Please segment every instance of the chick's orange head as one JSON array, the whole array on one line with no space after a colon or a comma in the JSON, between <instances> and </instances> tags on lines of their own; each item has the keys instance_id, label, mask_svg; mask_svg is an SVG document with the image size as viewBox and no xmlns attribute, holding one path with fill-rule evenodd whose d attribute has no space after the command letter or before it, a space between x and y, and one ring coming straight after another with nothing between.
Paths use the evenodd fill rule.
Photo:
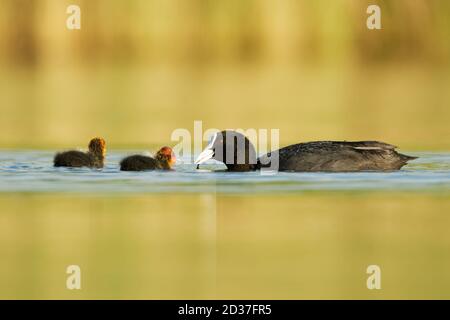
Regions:
<instances>
[{"instance_id":1,"label":"chick's orange head","mask_svg":"<svg viewBox=\"0 0 450 320\"><path fill-rule=\"evenodd\" d=\"M91 140L89 144L89 150L92 152L96 153L100 153L103 155L105 155L106 151L106 143L104 139L102 138L97 137L92 139Z\"/></svg>"},{"instance_id":2,"label":"chick's orange head","mask_svg":"<svg viewBox=\"0 0 450 320\"><path fill-rule=\"evenodd\" d=\"M173 148L167 147L169 146L164 146L157 152L162 155L168 160L171 165L175 164L176 160L176 157L172 149Z\"/></svg>"}]
</instances>

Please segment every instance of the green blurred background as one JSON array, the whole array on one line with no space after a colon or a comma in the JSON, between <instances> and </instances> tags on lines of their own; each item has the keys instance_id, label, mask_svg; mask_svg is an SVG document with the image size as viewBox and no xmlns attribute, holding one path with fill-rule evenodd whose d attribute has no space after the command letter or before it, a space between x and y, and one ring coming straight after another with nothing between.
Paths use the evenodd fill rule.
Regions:
<instances>
[{"instance_id":1,"label":"green blurred background","mask_svg":"<svg viewBox=\"0 0 450 320\"><path fill-rule=\"evenodd\" d=\"M384 1L344 0L226 0L0 0L0 148L48 148L85 145L93 135L105 136L111 148L143 147L152 144L170 144L170 133L177 128L193 129L193 120L202 120L204 128L280 128L281 144L318 139L381 139L411 150L442 150L448 148L450 111L450 2L446 0L406 0ZM382 10L382 30L368 30L366 9L369 4L379 4ZM81 30L66 30L66 7L77 3L81 8Z\"/></svg>"}]
</instances>

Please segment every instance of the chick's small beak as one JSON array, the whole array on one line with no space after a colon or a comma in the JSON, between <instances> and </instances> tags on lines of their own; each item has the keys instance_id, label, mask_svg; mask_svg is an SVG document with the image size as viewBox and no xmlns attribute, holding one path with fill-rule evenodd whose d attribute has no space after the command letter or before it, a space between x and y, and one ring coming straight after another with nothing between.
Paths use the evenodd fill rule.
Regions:
<instances>
[{"instance_id":1,"label":"chick's small beak","mask_svg":"<svg viewBox=\"0 0 450 320\"><path fill-rule=\"evenodd\" d=\"M171 156L170 157L170 164L173 165L176 163L176 157L174 153L172 152Z\"/></svg>"}]
</instances>

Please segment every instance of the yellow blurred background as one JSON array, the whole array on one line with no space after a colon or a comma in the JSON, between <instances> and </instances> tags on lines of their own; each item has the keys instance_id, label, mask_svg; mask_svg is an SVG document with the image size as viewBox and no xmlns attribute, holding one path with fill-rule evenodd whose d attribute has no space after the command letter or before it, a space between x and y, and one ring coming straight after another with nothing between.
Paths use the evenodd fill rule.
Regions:
<instances>
[{"instance_id":1,"label":"yellow blurred background","mask_svg":"<svg viewBox=\"0 0 450 320\"><path fill-rule=\"evenodd\" d=\"M450 199L446 193L407 193L397 192L353 193L352 197L345 193L311 193L303 195L276 194L261 196L219 195L214 193L196 194L142 195L107 197L76 195L65 196L22 194L8 195L0 194L0 207L5 209L0 216L0 299L449 299L450 295L449 217ZM72 264L79 265L82 270L81 290L67 290L65 269ZM368 290L366 267L377 263L382 269L382 290Z\"/></svg>"},{"instance_id":2,"label":"yellow blurred background","mask_svg":"<svg viewBox=\"0 0 450 320\"><path fill-rule=\"evenodd\" d=\"M177 128L193 129L193 120L202 120L204 128L280 128L281 144L320 139L375 139L384 140L410 150L448 150L450 110L450 2L445 0L401 0L389 1L341 0L226 0L1 0L0 5L0 148L44 148L82 146L94 135L104 136L112 148L143 147L152 144L170 144L170 133ZM382 30L367 30L368 4L378 4L382 11ZM68 30L66 7L75 3L81 7L81 30Z\"/></svg>"}]
</instances>

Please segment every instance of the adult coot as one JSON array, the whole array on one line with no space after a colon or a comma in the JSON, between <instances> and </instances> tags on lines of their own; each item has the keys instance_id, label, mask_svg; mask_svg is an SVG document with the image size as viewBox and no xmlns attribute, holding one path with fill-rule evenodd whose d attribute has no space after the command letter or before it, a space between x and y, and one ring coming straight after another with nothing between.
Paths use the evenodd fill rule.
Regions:
<instances>
[{"instance_id":1,"label":"adult coot","mask_svg":"<svg viewBox=\"0 0 450 320\"><path fill-rule=\"evenodd\" d=\"M93 138L90 142L88 148L90 149L86 153L79 151L72 150L56 154L54 158L54 167L79 167L102 168L104 165L104 160L106 152L106 144L104 139L100 138Z\"/></svg>"},{"instance_id":2,"label":"adult coot","mask_svg":"<svg viewBox=\"0 0 450 320\"><path fill-rule=\"evenodd\" d=\"M125 171L134 171L157 170L155 169L164 170L170 170L175 163L176 162L176 158L171 148L166 146L160 149L156 154L154 158L146 156L140 155L135 155L129 156L123 159L120 163L120 170Z\"/></svg>"},{"instance_id":3,"label":"adult coot","mask_svg":"<svg viewBox=\"0 0 450 320\"><path fill-rule=\"evenodd\" d=\"M223 131L215 134L208 145L194 162L198 165L210 159L214 159L224 163L230 171L249 171L261 169L266 167L281 171L312 172L322 171L335 172L376 171L385 171L398 170L405 165L408 161L417 158L401 154L395 151L395 146L386 143L375 141L359 141L355 142L339 141L322 141L294 144L269 153L257 159L255 148L243 134L233 131Z\"/></svg>"}]
</instances>

